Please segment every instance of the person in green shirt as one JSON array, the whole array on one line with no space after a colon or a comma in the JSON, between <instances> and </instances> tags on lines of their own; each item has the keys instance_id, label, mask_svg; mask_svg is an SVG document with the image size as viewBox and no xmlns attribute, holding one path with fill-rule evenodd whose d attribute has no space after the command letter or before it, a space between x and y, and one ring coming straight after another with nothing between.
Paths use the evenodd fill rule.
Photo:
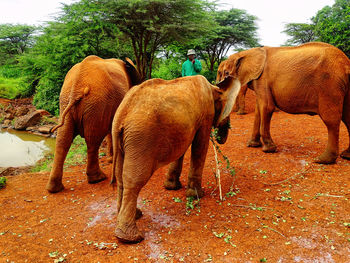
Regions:
<instances>
[{"instance_id":1,"label":"person in green shirt","mask_svg":"<svg viewBox=\"0 0 350 263\"><path fill-rule=\"evenodd\" d=\"M196 53L195 52L193 49L189 49L187 53L188 58L182 65L182 76L191 76L198 75L200 72L202 68L201 62L195 58Z\"/></svg>"}]
</instances>

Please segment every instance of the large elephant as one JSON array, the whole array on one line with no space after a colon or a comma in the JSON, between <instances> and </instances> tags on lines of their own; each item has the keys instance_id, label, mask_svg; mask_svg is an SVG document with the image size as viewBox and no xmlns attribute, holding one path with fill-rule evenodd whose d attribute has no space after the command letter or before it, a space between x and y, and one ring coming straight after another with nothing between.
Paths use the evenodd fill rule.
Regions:
<instances>
[{"instance_id":1,"label":"large elephant","mask_svg":"<svg viewBox=\"0 0 350 263\"><path fill-rule=\"evenodd\" d=\"M270 121L275 107L288 113L299 114L319 115L328 129L328 142L325 151L314 160L318 163L327 164L334 163L339 153L339 128L341 120L345 123L350 136L350 61L343 52L331 45L319 42L305 44L295 47L281 47L277 48L267 47L255 48L231 55L225 63L219 66L217 77L217 81L221 81L226 78L232 78L239 81L242 86L246 84L255 91L256 99L255 119L252 136L248 143L249 147L258 147L262 145L263 152L276 152L276 147L270 135ZM340 154L342 158L350 159L350 147Z\"/></svg>"},{"instance_id":2,"label":"large elephant","mask_svg":"<svg viewBox=\"0 0 350 263\"><path fill-rule=\"evenodd\" d=\"M184 154L191 144L191 166L189 174L186 195L198 197L204 196L201 184L201 179L209 142L209 138L212 126L217 127L219 131L218 143L225 143L228 134L229 124L229 116L240 88L239 81L227 80L220 84L221 89L212 85L202 76L185 77L169 81L158 79L149 80L134 88L127 94L117 110L112 125L113 151L113 164L112 183L117 178L118 193L117 198L117 209L118 213L116 235L123 242L140 242L144 237L136 227L135 218L141 213L136 207L138 195L141 189L147 182L155 170L171 162L165 183L166 189L179 189L181 185L179 178L181 172Z\"/></svg>"},{"instance_id":3,"label":"large elephant","mask_svg":"<svg viewBox=\"0 0 350 263\"><path fill-rule=\"evenodd\" d=\"M56 147L53 165L47 186L47 190L52 193L61 191L64 187L62 183L63 165L67 154L74 137L78 134L86 139L88 159L87 162L87 177L89 183L97 183L107 178L100 168L98 158L98 151L101 143L108 133L111 141L110 133L112 121L116 110L127 92L132 86L140 83L140 77L134 65L131 60L126 59L126 62L116 59L103 59L96 56L89 56L81 62L75 65L70 69L65 78L60 95L60 124L55 127L52 131L57 129Z\"/></svg>"}]
</instances>

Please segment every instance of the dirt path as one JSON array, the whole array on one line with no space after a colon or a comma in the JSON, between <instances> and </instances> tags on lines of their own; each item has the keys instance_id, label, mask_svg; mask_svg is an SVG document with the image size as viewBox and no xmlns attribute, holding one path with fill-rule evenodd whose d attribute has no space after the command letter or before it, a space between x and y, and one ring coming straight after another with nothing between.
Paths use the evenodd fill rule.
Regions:
<instances>
[{"instance_id":1,"label":"dirt path","mask_svg":"<svg viewBox=\"0 0 350 263\"><path fill-rule=\"evenodd\" d=\"M231 115L232 128L227 143L221 147L237 171L234 179L225 171L222 175L222 189L226 200L220 202L213 173L215 166L213 151L210 145L203 177L205 196L194 209L186 208L185 190L167 191L162 186L167 167L158 170L141 192L139 203L144 215L138 222L139 228L145 231L145 240L135 245L121 244L113 235L116 217L116 192L107 181L96 185L88 185L84 174L85 166L72 167L64 173L65 190L57 194L50 194L45 191L48 173L29 173L8 178L7 186L0 191L0 262L88 262L350 262L350 162L339 158L337 164L328 166L312 163L312 159L323 151L327 140L327 130L319 118L301 115L295 116L279 112L273 114L271 133L278 147L278 154L263 154L260 149L247 148L246 143L252 129L254 100L252 92L248 91L248 115L243 116ZM347 148L348 139L345 127L341 125L340 150ZM190 154L186 154L181 182L186 185ZM111 166L102 159L104 170L109 174ZM233 180L235 192L230 191Z\"/></svg>"}]
</instances>

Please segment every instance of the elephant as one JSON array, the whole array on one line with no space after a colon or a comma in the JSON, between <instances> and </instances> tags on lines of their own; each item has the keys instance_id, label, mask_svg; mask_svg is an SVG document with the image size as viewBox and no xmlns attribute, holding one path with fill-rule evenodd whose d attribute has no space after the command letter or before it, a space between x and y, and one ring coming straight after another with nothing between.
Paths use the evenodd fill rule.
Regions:
<instances>
[{"instance_id":1,"label":"elephant","mask_svg":"<svg viewBox=\"0 0 350 263\"><path fill-rule=\"evenodd\" d=\"M107 142L112 140L110 135L112 122L115 112L128 90L133 86L140 83L140 78L135 66L130 59L126 58L125 62L118 59L103 59L93 55L87 57L81 62L73 66L66 75L60 94L60 123L51 130L52 133L57 129L56 145L53 165L46 188L49 192L54 193L58 192L64 189L62 182L63 170L63 165L72 142L75 136L79 135L84 138L87 145L87 154L88 156L86 174L89 183L97 183L107 178L100 168L98 157L98 150L103 140L107 135Z\"/></svg>"},{"instance_id":2,"label":"elephant","mask_svg":"<svg viewBox=\"0 0 350 263\"><path fill-rule=\"evenodd\" d=\"M243 86L242 86L236 100L236 102L233 108L233 112L237 112L237 115L244 115L248 113L245 110L245 97L248 87L249 86L245 85ZM224 67L224 64L227 63L228 60L224 60L226 61L222 61L220 65L222 67Z\"/></svg>"},{"instance_id":3,"label":"elephant","mask_svg":"<svg viewBox=\"0 0 350 263\"><path fill-rule=\"evenodd\" d=\"M246 110L245 109L245 98L248 87L249 86L246 85L242 86L240 91L237 97L236 102L233 109L234 112L237 112L237 115L243 115L247 114Z\"/></svg>"},{"instance_id":4,"label":"elephant","mask_svg":"<svg viewBox=\"0 0 350 263\"><path fill-rule=\"evenodd\" d=\"M238 80L242 86L246 85L255 92L256 98L255 117L252 135L248 143L249 147L261 147L264 152L275 152L277 148L270 135L270 123L273 111L276 107L285 112L293 114L300 114L319 115L326 126L328 131L328 141L325 151L313 160L317 163L324 164L331 164L335 162L339 154L339 130L340 122L343 121L346 126L350 137L350 61L342 51L332 45L320 42L311 42L294 47L264 47L254 48L233 54L223 63L219 66L217 74L217 81L221 81L227 78ZM340 154L342 158L350 159L350 146Z\"/></svg>"},{"instance_id":5,"label":"elephant","mask_svg":"<svg viewBox=\"0 0 350 263\"><path fill-rule=\"evenodd\" d=\"M202 75L184 77L173 80L152 79L144 82L128 92L116 112L112 125L113 154L112 183L117 182L117 226L115 232L116 237L123 242L137 243L143 239L143 234L138 230L135 220L142 214L136 206L138 196L140 191L157 169L170 163L164 187L175 190L181 188L180 177L185 152L191 144L191 162L186 193L187 196L202 197L204 193L201 185L202 173L208 148L210 135L212 126L218 128L218 134L217 141L222 144L227 140L229 126L229 116L240 89L239 82L234 80L226 80L218 84L219 88L210 84Z\"/></svg>"}]
</instances>

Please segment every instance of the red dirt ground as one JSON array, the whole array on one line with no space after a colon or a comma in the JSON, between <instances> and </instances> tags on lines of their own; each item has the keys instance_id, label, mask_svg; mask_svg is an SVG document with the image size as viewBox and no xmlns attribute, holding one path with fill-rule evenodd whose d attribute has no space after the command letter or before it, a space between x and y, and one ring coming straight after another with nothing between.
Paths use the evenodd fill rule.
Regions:
<instances>
[{"instance_id":1,"label":"red dirt ground","mask_svg":"<svg viewBox=\"0 0 350 263\"><path fill-rule=\"evenodd\" d=\"M320 118L303 115L291 115L281 112L275 112L272 121L271 134L278 147L278 153L266 154L259 149L245 147L253 125L254 94L248 90L247 99L248 115L240 116L233 113L231 117L232 128L227 143L220 148L230 159L237 172L233 179L222 167L221 174L222 189L225 200L219 202L219 194L213 172L215 165L213 150L210 145L203 177L205 195L194 209L186 209L185 189L174 191L165 190L162 186L167 167L158 170L141 192L138 205L143 211L143 216L137 223L139 228L145 231L145 240L138 244L125 244L118 242L113 233L116 220L116 190L110 186L108 180L96 185L89 185L86 180L85 165L73 167L65 171L64 177L65 191L55 194L46 193L45 187L49 172L29 173L8 177L7 187L0 190L0 262L79 262L308 262L350 262L350 176L350 162L339 158L335 165L319 165L311 161L324 150L327 139L327 131ZM340 150L347 148L348 140L345 126L341 125ZM184 174L180 179L186 186L190 156L187 152L184 164ZM102 161L104 171L110 174L111 166L103 156ZM237 195L227 196L232 182Z\"/></svg>"}]
</instances>

